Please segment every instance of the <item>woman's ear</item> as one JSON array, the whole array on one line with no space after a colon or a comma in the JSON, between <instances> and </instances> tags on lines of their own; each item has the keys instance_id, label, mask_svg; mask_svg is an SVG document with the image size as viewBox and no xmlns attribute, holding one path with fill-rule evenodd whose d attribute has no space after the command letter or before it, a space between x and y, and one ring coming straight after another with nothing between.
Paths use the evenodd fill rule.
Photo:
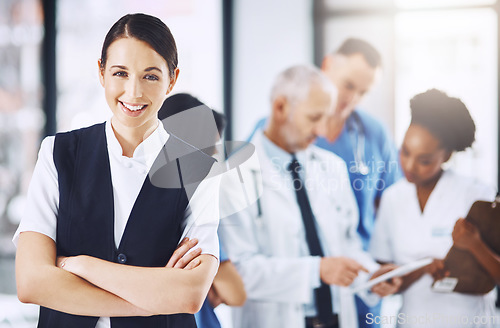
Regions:
<instances>
[{"instance_id":1,"label":"woman's ear","mask_svg":"<svg viewBox=\"0 0 500 328\"><path fill-rule=\"evenodd\" d=\"M169 86L167 90L166 95L168 95L171 91L175 85L178 78L179 74L180 71L178 67L174 69L174 76L171 78Z\"/></svg>"},{"instance_id":2,"label":"woman's ear","mask_svg":"<svg viewBox=\"0 0 500 328\"><path fill-rule=\"evenodd\" d=\"M98 59L98 72L100 84L104 87L104 68L100 65L102 65L102 63L101 59Z\"/></svg>"}]
</instances>

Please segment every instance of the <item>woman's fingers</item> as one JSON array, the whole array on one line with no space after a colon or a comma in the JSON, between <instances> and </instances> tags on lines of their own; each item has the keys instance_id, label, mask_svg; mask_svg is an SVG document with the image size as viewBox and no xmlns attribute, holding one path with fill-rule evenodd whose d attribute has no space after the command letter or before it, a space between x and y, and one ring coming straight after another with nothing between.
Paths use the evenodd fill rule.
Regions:
<instances>
[{"instance_id":1,"label":"woman's fingers","mask_svg":"<svg viewBox=\"0 0 500 328\"><path fill-rule=\"evenodd\" d=\"M191 249L197 245L198 241L196 238L195 238L191 240L187 237L182 240L182 241L174 252L170 259L169 260L166 266L168 268L174 268L179 260Z\"/></svg>"},{"instance_id":2,"label":"woman's fingers","mask_svg":"<svg viewBox=\"0 0 500 328\"><path fill-rule=\"evenodd\" d=\"M200 266L201 260L197 258L193 260L186 265L184 269L186 270L190 270L196 268L199 264Z\"/></svg>"},{"instance_id":3,"label":"woman's fingers","mask_svg":"<svg viewBox=\"0 0 500 328\"><path fill-rule=\"evenodd\" d=\"M66 261L68 257L62 256L58 256L56 260L56 266L60 268L64 268L65 264Z\"/></svg>"},{"instance_id":4,"label":"woman's fingers","mask_svg":"<svg viewBox=\"0 0 500 328\"><path fill-rule=\"evenodd\" d=\"M186 254L181 258L180 258L174 266L174 268L187 268L186 266L190 263L197 257L201 254L202 251L201 248L198 248Z\"/></svg>"}]
</instances>

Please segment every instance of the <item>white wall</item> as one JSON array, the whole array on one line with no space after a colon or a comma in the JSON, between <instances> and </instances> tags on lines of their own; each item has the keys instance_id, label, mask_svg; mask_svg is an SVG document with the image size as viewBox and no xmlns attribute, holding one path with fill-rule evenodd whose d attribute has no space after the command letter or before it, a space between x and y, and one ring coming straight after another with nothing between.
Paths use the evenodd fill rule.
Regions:
<instances>
[{"instance_id":1,"label":"white wall","mask_svg":"<svg viewBox=\"0 0 500 328\"><path fill-rule=\"evenodd\" d=\"M271 87L274 79L278 73L290 66L296 64L313 62L313 39L312 0L240 0L234 2L234 25L233 38L234 42L233 101L233 140L245 140L259 118L268 115L270 109L269 96Z\"/></svg>"}]
</instances>

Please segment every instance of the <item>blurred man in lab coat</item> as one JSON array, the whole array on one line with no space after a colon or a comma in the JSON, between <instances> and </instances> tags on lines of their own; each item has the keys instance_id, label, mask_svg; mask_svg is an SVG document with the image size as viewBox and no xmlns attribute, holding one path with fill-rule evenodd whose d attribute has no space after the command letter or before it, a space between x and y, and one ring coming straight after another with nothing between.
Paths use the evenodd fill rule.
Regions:
<instances>
[{"instance_id":1,"label":"blurred man in lab coat","mask_svg":"<svg viewBox=\"0 0 500 328\"><path fill-rule=\"evenodd\" d=\"M335 105L335 89L326 76L316 67L302 65L289 68L277 77L271 92L271 113L266 127L256 132L251 141L255 146L256 156L224 177L241 185L229 187L229 182L221 192L221 212L235 213L221 220L220 229L221 242L242 276L247 292L247 301L244 306L233 310L234 328L318 327L327 328L339 327L346 328L358 327L354 297L348 287L366 281L370 275L376 276L390 268L380 268L363 249L356 230L358 221L358 210L350 184L345 162L334 154L311 145L325 126L325 116ZM382 296L396 292L401 282L398 278L374 286L372 291ZM367 291L361 295L368 303L377 303L378 296ZM250 199L255 200L245 209L236 212L230 208L242 209L241 203ZM245 197L237 198L237 189L244 190ZM231 173L237 178L231 179Z\"/></svg>"}]
</instances>

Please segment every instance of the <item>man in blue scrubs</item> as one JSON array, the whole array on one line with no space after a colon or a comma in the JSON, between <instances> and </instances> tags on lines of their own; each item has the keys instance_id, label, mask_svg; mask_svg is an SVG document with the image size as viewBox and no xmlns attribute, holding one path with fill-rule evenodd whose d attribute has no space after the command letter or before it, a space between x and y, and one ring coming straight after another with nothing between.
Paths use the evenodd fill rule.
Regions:
<instances>
[{"instance_id":1,"label":"man in blue scrubs","mask_svg":"<svg viewBox=\"0 0 500 328\"><path fill-rule=\"evenodd\" d=\"M358 204L360 217L358 232L362 240L364 249L366 250L373 230L376 212L381 195L383 191L401 177L396 149L386 130L378 120L356 107L362 98L371 88L381 68L381 56L375 48L363 40L350 38L344 41L337 51L324 57L322 65L322 69L338 89L338 100L336 110L328 117L326 137L316 139L316 145L333 152L343 159L347 165L352 187ZM360 327L376 327L366 323L366 313L380 314L380 304L374 308L368 308L361 300L356 298Z\"/></svg>"}]
</instances>

